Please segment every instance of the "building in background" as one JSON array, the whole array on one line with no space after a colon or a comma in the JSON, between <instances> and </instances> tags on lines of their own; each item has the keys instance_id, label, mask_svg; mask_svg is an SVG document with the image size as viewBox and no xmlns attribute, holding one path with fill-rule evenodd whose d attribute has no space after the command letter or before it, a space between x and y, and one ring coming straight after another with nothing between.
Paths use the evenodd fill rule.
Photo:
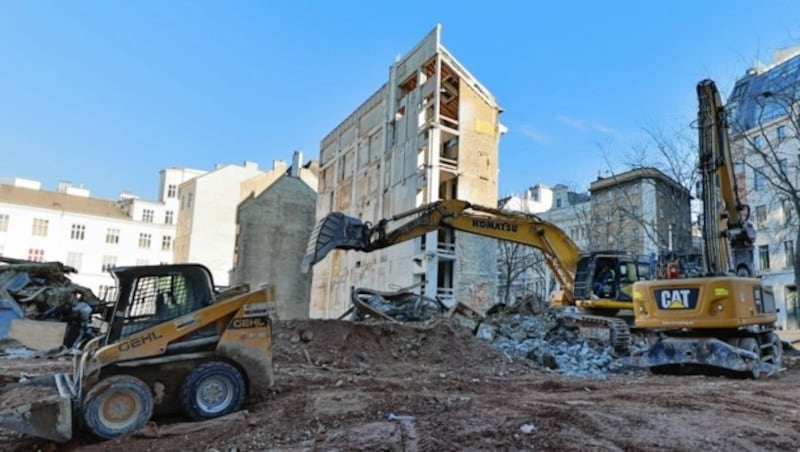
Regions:
<instances>
[{"instance_id":1,"label":"building in background","mask_svg":"<svg viewBox=\"0 0 800 452\"><path fill-rule=\"evenodd\" d=\"M129 193L123 193L117 201L92 198L88 189L62 182L56 191L41 190L41 182L17 178L0 180L0 255L34 261L60 261L75 268L79 273L71 276L74 282L87 287L103 298L115 283L106 270L113 266L173 263L173 247L178 219L177 186L186 179L202 173L196 170L169 168L161 171L159 197L157 201L143 200Z\"/></svg>"},{"instance_id":2,"label":"building in background","mask_svg":"<svg viewBox=\"0 0 800 452\"><path fill-rule=\"evenodd\" d=\"M591 205L588 193L581 193L573 191L563 184L558 184L551 188L541 183L527 189L524 195L513 195L502 198L498 204L501 209L533 214L556 225L568 235L583 250L590 249L588 220L591 216ZM545 263L543 254L534 248L501 241L498 245L498 299L510 302L533 295L542 301L549 300L550 293L557 288L551 272ZM507 273L515 269L524 270L509 284L503 282L507 280Z\"/></svg>"},{"instance_id":3,"label":"building in background","mask_svg":"<svg viewBox=\"0 0 800 452\"><path fill-rule=\"evenodd\" d=\"M689 190L656 168L638 168L605 178L599 177L590 184L591 208L591 218L587 219L589 228L589 251L620 250L634 253L644 258L665 258L672 253L686 260L695 260L700 251L693 248L690 197Z\"/></svg>"},{"instance_id":4,"label":"building in background","mask_svg":"<svg viewBox=\"0 0 800 452\"><path fill-rule=\"evenodd\" d=\"M291 167L282 171L279 163L274 170L257 176L242 183L244 199L237 208L236 246L234 252L234 264L230 278L231 284L247 283L253 288L268 284L275 286L278 319L303 319L309 317L309 301L312 275L300 272L302 259L315 224L319 167L318 162L313 160L302 166L302 153L295 152Z\"/></svg>"},{"instance_id":5,"label":"building in background","mask_svg":"<svg viewBox=\"0 0 800 452\"><path fill-rule=\"evenodd\" d=\"M797 247L798 219L796 204L800 195L800 164L798 154L800 123L796 112L800 94L800 47L792 47L776 51L772 65L757 64L736 81L726 106L729 116L731 140L731 151L736 162L735 171L741 200L750 207L750 220L756 228L755 267L765 286L772 288L779 308L777 326L783 329L800 329L800 303L798 303L794 261Z\"/></svg>"},{"instance_id":6,"label":"building in background","mask_svg":"<svg viewBox=\"0 0 800 452\"><path fill-rule=\"evenodd\" d=\"M257 186L260 178L270 179L267 172L260 170L256 162L244 162L242 166L230 164L224 165L218 163L213 170L183 182L178 189L180 214L175 239L175 262L192 262L201 263L208 267L212 274L215 285L224 287L229 285L230 272L233 267L234 251L236 240L236 220L237 206L250 194L242 188L249 180L251 185ZM281 174L286 170L286 163L280 160L273 162L272 173Z\"/></svg>"},{"instance_id":7,"label":"building in background","mask_svg":"<svg viewBox=\"0 0 800 452\"><path fill-rule=\"evenodd\" d=\"M437 26L407 54L392 64L389 71L389 80L327 135L322 139L320 147L320 179L317 219L335 210L373 222L437 200L457 198L488 206L497 206L498 149L500 136L505 130L499 121L501 109L492 95L441 44L441 26ZM386 290L413 287L429 297L437 296L448 304L457 299L481 310L493 304L496 293L496 241L460 232L436 231L414 240L372 253L336 251L314 266L311 302L311 317L337 317L348 309L352 286Z\"/></svg>"}]
</instances>

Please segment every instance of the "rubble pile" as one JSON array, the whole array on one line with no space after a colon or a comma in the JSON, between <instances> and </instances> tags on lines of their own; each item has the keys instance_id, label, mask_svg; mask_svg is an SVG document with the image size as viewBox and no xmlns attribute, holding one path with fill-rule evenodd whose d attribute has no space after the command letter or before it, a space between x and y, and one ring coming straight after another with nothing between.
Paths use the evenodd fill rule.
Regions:
<instances>
[{"instance_id":1,"label":"rubble pile","mask_svg":"<svg viewBox=\"0 0 800 452\"><path fill-rule=\"evenodd\" d=\"M67 324L64 345L71 347L92 334L89 327L92 313L100 311L103 304L88 288L72 283L67 274L77 272L74 268L65 265L60 262L50 262L40 263L0 257L0 339L7 337L11 323L15 320L25 319L63 322Z\"/></svg>"},{"instance_id":2,"label":"rubble pile","mask_svg":"<svg viewBox=\"0 0 800 452\"><path fill-rule=\"evenodd\" d=\"M558 310L548 308L538 312L519 310L500 310L494 313L490 313L477 329L476 336L491 343L495 347L511 357L521 357L529 359L542 366L564 375L574 377L604 378L610 373L619 372L625 368L624 364L618 360L612 345L603 341L588 339L580 335L577 327L572 326L566 317Z\"/></svg>"},{"instance_id":3,"label":"rubble pile","mask_svg":"<svg viewBox=\"0 0 800 452\"><path fill-rule=\"evenodd\" d=\"M446 314L447 308L438 300L406 290L401 290L393 292L385 292L364 288L354 288L351 293L352 308L345 315L352 313L351 317L352 321L361 321L371 318L404 322L423 322Z\"/></svg>"}]
</instances>

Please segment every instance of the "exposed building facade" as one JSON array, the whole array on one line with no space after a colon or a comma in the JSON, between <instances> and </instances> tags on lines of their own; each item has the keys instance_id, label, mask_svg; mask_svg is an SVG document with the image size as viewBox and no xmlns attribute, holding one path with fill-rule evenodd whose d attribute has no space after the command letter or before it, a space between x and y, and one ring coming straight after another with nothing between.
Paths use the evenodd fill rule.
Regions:
<instances>
[{"instance_id":1,"label":"exposed building facade","mask_svg":"<svg viewBox=\"0 0 800 452\"><path fill-rule=\"evenodd\" d=\"M92 198L88 189L62 182L56 191L41 190L41 182L16 178L0 180L0 254L10 257L35 261L60 261L75 268L79 273L70 276L73 281L94 291L99 297L104 297L115 284L107 269L115 266L173 263L173 246L178 218L177 187L186 178L201 172L193 170L169 168L161 171L159 201L144 200L124 192L118 201Z\"/></svg>"},{"instance_id":2,"label":"exposed building facade","mask_svg":"<svg viewBox=\"0 0 800 452\"><path fill-rule=\"evenodd\" d=\"M638 168L605 178L599 177L590 184L591 216L589 223L589 251L614 249L634 253L644 258L654 258L666 256L673 253L679 256L695 256L699 252L693 248L691 209L690 204L691 198L689 190L656 168Z\"/></svg>"},{"instance_id":3,"label":"exposed building facade","mask_svg":"<svg viewBox=\"0 0 800 452\"><path fill-rule=\"evenodd\" d=\"M309 317L309 303L311 284L311 274L300 272L302 259L315 223L319 166L316 160L302 166L302 154L295 152L292 166L280 172L281 164L271 171L242 183L242 190L247 192L244 199L237 208L237 223L236 246L234 252L234 264L230 278L231 284L246 283L253 288L268 284L275 286L278 318L283 319L303 319Z\"/></svg>"},{"instance_id":4,"label":"exposed building facade","mask_svg":"<svg viewBox=\"0 0 800 452\"><path fill-rule=\"evenodd\" d=\"M771 65L758 65L749 69L736 82L726 105L729 115L732 153L736 162L736 174L741 201L750 206L751 220L756 229L755 267L765 286L772 287L779 310L777 326L784 329L800 329L800 304L797 299L794 262L797 244L798 221L796 203L800 187L800 173L798 166L798 133L800 129L796 111L800 95L800 46L777 51Z\"/></svg>"},{"instance_id":5,"label":"exposed building facade","mask_svg":"<svg viewBox=\"0 0 800 452\"><path fill-rule=\"evenodd\" d=\"M499 121L501 110L496 100L441 44L441 27L437 26L407 54L391 65L388 81L322 140L320 146L320 179L317 219L334 210L374 222L440 199L458 198L489 206L497 206L498 145L504 128ZM488 308L494 301L496 285L495 240L467 234L437 231L420 238L369 254L335 251L313 267L311 317L336 318L349 307L351 286L383 290L413 286L426 295L439 297L449 304L458 299L479 309Z\"/></svg>"}]
</instances>

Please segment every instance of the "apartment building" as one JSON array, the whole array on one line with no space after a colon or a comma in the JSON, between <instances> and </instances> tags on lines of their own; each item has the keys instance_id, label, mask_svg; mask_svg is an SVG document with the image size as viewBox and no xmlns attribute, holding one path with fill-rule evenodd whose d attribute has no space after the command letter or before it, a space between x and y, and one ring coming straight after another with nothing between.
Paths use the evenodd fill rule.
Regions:
<instances>
[{"instance_id":1,"label":"apartment building","mask_svg":"<svg viewBox=\"0 0 800 452\"><path fill-rule=\"evenodd\" d=\"M796 203L800 187L800 173L798 166L798 136L800 129L796 109L800 84L800 47L790 47L776 52L770 65L759 64L750 68L736 81L726 106L729 114L731 151L736 162L735 167L740 197L744 203L749 205L751 214L750 220L756 228L755 269L765 285L773 289L779 310L777 326L784 329L800 329L800 304L797 299L797 286L794 262L797 246L797 233L799 226Z\"/></svg>"},{"instance_id":2,"label":"apartment building","mask_svg":"<svg viewBox=\"0 0 800 452\"><path fill-rule=\"evenodd\" d=\"M388 81L320 141L320 179L317 218L338 211L373 222L440 199L458 198L489 206L497 206L498 145L505 128L499 122L501 109L493 96L441 43L441 26L437 26L408 53L390 66ZM311 300L311 317L337 317L348 309L352 286L384 290L410 288L431 297L437 296L449 304L457 300L483 310L493 304L496 290L496 245L494 240L453 231L435 231L405 243L372 253L335 251L314 267Z\"/></svg>"},{"instance_id":3,"label":"apartment building","mask_svg":"<svg viewBox=\"0 0 800 452\"><path fill-rule=\"evenodd\" d=\"M315 159L303 165L301 153L295 152L291 167L280 170L285 166L282 161L275 164L273 171L267 172L242 183L242 188L244 199L237 208L236 245L234 251L234 265L230 276L231 284L246 283L255 288L267 284L274 285L277 304L277 315L280 320L309 318L309 303L311 283L311 275L300 271L303 257L315 223L319 166Z\"/></svg>"},{"instance_id":4,"label":"apartment building","mask_svg":"<svg viewBox=\"0 0 800 452\"><path fill-rule=\"evenodd\" d=\"M130 193L123 193L117 201L91 197L88 189L62 182L56 191L43 190L39 181L18 178L0 179L0 254L10 257L38 261L60 261L75 268L79 273L70 276L74 282L89 288L103 298L115 284L107 269L114 266L173 263L173 246L178 218L177 187L184 180L202 172L180 168L168 168L161 171L158 201L144 200Z\"/></svg>"},{"instance_id":5,"label":"apartment building","mask_svg":"<svg viewBox=\"0 0 800 452\"><path fill-rule=\"evenodd\" d=\"M590 184L591 212L589 235L590 250L613 249L627 251L646 258L663 257L671 253L688 257L695 256L698 252L693 248L690 197L690 191L656 168L638 168L608 177L599 177Z\"/></svg>"}]
</instances>

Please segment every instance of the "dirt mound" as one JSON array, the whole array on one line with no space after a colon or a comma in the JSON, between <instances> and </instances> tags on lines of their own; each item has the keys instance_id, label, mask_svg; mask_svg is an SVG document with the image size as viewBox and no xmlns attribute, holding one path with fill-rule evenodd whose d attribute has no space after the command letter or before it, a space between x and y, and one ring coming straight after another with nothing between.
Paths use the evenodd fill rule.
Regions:
<instances>
[{"instance_id":1,"label":"dirt mound","mask_svg":"<svg viewBox=\"0 0 800 452\"><path fill-rule=\"evenodd\" d=\"M443 319L431 324L422 325L381 322L355 322L336 320L284 321L276 323L274 330L274 362L276 366L291 364L306 364L353 370L376 369L391 371L397 364L414 363L422 371L430 366L488 371L507 372L524 364L518 364L488 343L477 338L454 320Z\"/></svg>"}]
</instances>

